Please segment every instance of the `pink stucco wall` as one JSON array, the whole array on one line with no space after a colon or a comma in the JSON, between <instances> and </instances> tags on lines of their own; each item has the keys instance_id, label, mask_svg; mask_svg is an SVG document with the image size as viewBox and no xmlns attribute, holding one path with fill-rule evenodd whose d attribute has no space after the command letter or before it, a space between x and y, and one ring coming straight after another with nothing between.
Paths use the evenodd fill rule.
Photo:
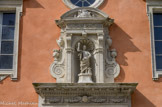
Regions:
<instances>
[{"instance_id":1,"label":"pink stucco wall","mask_svg":"<svg viewBox=\"0 0 162 107\"><path fill-rule=\"evenodd\" d=\"M25 104L20 103L23 102L31 102L38 103L38 96L35 91L32 85L33 82L55 82L55 79L50 75L49 68L50 65L53 61L52 53L54 48L59 48L56 44L56 40L60 34L60 29L56 25L54 20L61 18L59 17L70 9L63 4L62 0L24 0L23 15L21 20L20 29L19 55L18 72L18 81L12 81L8 78L0 82L0 107L19 107L23 106L28 107L36 107L39 105ZM113 41L113 45L112 48L116 48L118 53L117 62L120 64L121 70L120 76L114 80L117 82L138 82L139 84L136 91L132 96L132 107L161 107L162 95L162 79L156 82L152 80L151 50L150 46L150 42L149 21L146 12L146 2L142 0L105 0L105 2L99 9L108 14L111 18L115 19L115 23L111 26L110 31L110 35ZM3 101L6 102L16 103L17 104L2 105Z\"/></svg>"}]
</instances>

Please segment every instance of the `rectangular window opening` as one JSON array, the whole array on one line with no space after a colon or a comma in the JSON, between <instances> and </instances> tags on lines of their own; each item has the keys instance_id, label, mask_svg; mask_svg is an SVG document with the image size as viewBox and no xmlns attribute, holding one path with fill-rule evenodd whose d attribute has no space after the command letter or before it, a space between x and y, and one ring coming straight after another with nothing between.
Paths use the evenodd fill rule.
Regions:
<instances>
[{"instance_id":1,"label":"rectangular window opening","mask_svg":"<svg viewBox=\"0 0 162 107\"><path fill-rule=\"evenodd\" d=\"M4 70L11 70L13 69L13 65L14 49L14 41L15 25L15 13L11 12L0 12L0 72Z\"/></svg>"},{"instance_id":2,"label":"rectangular window opening","mask_svg":"<svg viewBox=\"0 0 162 107\"><path fill-rule=\"evenodd\" d=\"M162 13L158 13L160 12L156 13L153 13L153 18L154 32L154 42L155 48L154 46L155 50L155 57L156 67L156 71L162 71Z\"/></svg>"}]
</instances>

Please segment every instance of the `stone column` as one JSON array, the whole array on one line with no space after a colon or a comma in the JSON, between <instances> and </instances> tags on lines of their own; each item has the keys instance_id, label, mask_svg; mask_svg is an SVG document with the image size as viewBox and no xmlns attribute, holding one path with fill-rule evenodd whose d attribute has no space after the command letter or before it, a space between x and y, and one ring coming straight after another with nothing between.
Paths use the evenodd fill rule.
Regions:
<instances>
[{"instance_id":1,"label":"stone column","mask_svg":"<svg viewBox=\"0 0 162 107\"><path fill-rule=\"evenodd\" d=\"M66 56L65 60L66 58L65 63L65 67L66 75L65 79L66 77L65 81L66 79L65 83L73 83L74 81L74 76L73 67L72 63L74 59L73 58L73 52L74 50L71 46L72 34L67 34L66 39L66 45L65 48Z\"/></svg>"},{"instance_id":2,"label":"stone column","mask_svg":"<svg viewBox=\"0 0 162 107\"><path fill-rule=\"evenodd\" d=\"M98 35L97 33L98 38L98 42L99 44L95 51L97 52L95 52L96 66L96 73L95 71L96 77L96 83L104 83L104 71L105 65L104 60L104 56L103 52L104 54L103 46L104 38L104 34L103 33L99 33Z\"/></svg>"}]
</instances>

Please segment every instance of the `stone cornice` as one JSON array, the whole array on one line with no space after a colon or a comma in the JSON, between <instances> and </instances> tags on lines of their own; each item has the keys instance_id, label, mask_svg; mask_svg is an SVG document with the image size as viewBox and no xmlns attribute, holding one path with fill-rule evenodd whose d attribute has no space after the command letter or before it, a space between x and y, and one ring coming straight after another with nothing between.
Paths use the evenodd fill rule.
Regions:
<instances>
[{"instance_id":1,"label":"stone cornice","mask_svg":"<svg viewBox=\"0 0 162 107\"><path fill-rule=\"evenodd\" d=\"M147 5L152 5L153 7L153 5L157 6L161 6L162 5L162 1L160 0L146 0Z\"/></svg>"},{"instance_id":2,"label":"stone cornice","mask_svg":"<svg viewBox=\"0 0 162 107\"><path fill-rule=\"evenodd\" d=\"M33 83L33 85L36 91L41 97L45 101L42 103L46 105L50 104L69 103L128 103L128 99L129 99L131 95L134 91L136 89L137 83L78 83L80 84L76 83Z\"/></svg>"},{"instance_id":3,"label":"stone cornice","mask_svg":"<svg viewBox=\"0 0 162 107\"><path fill-rule=\"evenodd\" d=\"M0 5L16 5L24 3L23 2L23 0L0 0Z\"/></svg>"}]
</instances>

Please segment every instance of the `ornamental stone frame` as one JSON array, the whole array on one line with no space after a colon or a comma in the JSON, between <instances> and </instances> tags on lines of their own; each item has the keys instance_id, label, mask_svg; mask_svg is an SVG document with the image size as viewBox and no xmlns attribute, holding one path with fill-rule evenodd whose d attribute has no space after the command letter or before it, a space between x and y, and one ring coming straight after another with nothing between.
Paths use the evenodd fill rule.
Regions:
<instances>
[{"instance_id":1,"label":"ornamental stone frame","mask_svg":"<svg viewBox=\"0 0 162 107\"><path fill-rule=\"evenodd\" d=\"M120 72L120 68L118 63L116 62L115 58L117 54L116 50L110 48L112 43L109 33L108 27L113 24L114 20L110 18L104 13L97 9L88 7L83 8L79 8L73 9L69 11L62 15L60 20L56 20L56 24L61 28L61 34L57 42L57 43L60 48L59 50L54 50L53 54L54 58L54 62L50 65L50 71L51 75L55 78L57 83L33 83L35 90L39 95L39 102L38 106L41 107L84 107L131 107L131 95L135 89L138 83L114 83L114 79L118 76Z\"/></svg>"},{"instance_id":2,"label":"ornamental stone frame","mask_svg":"<svg viewBox=\"0 0 162 107\"><path fill-rule=\"evenodd\" d=\"M57 42L60 48L60 50L54 50L54 54L55 59L53 63L50 68L51 74L57 81L57 83L76 83L78 80L78 75L80 71L79 68L79 59L77 49L77 44L81 42L81 46L86 45L91 54L90 65L92 66L90 66L92 73L92 81L96 83L110 83L114 82L114 77L118 76L120 72L120 68L118 63L114 60L117 55L116 50L114 49L110 49L110 47L112 43L112 41L109 35L108 27L113 23L113 19L109 18L108 16L97 9L93 8L87 8L89 7L85 8L79 8L71 10L63 15L62 16L60 20L56 20L56 24L61 28L61 34L59 40L57 40Z\"/></svg>"}]
</instances>

